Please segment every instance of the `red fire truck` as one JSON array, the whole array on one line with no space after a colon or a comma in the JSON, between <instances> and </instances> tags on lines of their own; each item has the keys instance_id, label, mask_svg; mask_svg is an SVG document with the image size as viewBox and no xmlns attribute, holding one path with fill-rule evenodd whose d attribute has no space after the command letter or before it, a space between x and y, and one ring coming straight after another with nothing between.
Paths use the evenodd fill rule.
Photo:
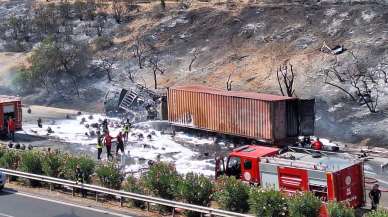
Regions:
<instances>
[{"instance_id":1,"label":"red fire truck","mask_svg":"<svg viewBox=\"0 0 388 217\"><path fill-rule=\"evenodd\" d=\"M21 99L17 97L0 95L0 134L3 136L7 134L7 125L9 117L10 117L14 118L15 122L15 126L18 131L22 128L22 112Z\"/></svg>"},{"instance_id":2,"label":"red fire truck","mask_svg":"<svg viewBox=\"0 0 388 217\"><path fill-rule=\"evenodd\" d=\"M293 148L293 151L287 151L282 153L281 149L269 147L248 145L233 150L225 160L218 158L216 161L216 177L223 175L234 176L246 182L267 187L271 187L289 194L293 194L299 191L310 191L320 198L324 201L347 201L353 207L359 207L365 203L363 162L356 160L352 156L341 153L327 152L316 152L309 149L297 148Z\"/></svg>"}]
</instances>

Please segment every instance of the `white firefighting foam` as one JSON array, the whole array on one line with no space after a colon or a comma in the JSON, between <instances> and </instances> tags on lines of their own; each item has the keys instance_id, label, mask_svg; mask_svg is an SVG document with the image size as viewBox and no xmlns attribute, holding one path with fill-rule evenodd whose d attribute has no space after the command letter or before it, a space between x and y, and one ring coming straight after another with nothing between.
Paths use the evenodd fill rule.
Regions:
<instances>
[{"instance_id":1,"label":"white firefighting foam","mask_svg":"<svg viewBox=\"0 0 388 217\"><path fill-rule=\"evenodd\" d=\"M168 134L164 134L160 131L152 129L147 123L139 124L140 127L134 127L129 134L128 143L125 148L125 157L121 158L126 172L131 173L147 167L149 160L170 162L175 164L177 171L183 174L190 172L200 173L209 176L214 175L214 161L212 156L199 160L196 158L201 154L191 149L189 145L213 144L213 140L209 139L197 138L188 134L178 132L175 137L186 144L190 144L185 146L175 141L173 137ZM23 128L26 134L43 136L47 136L65 142L82 145L81 150L91 154L96 155L96 136L90 136L90 132L97 130L91 126L100 122L106 118L109 120L109 127L111 136L115 137L121 129L120 120L113 118L108 118L102 115L93 115L93 119L89 119L89 115L81 115L73 119L69 119L44 122L41 129L37 125L31 124L25 124ZM53 132L49 134L47 128L51 128ZM139 134L142 134L145 138L139 139ZM106 153L104 149L103 156L106 160ZM115 153L115 146L113 146L112 153ZM152 139L147 138L148 134L152 136ZM85 127L89 124L89 128Z\"/></svg>"}]
</instances>

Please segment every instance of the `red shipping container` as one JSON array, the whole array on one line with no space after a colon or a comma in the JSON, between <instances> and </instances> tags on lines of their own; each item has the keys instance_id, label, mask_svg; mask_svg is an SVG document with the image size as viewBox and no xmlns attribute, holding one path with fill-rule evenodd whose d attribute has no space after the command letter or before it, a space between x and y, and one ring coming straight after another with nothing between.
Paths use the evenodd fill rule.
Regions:
<instances>
[{"instance_id":1,"label":"red shipping container","mask_svg":"<svg viewBox=\"0 0 388 217\"><path fill-rule=\"evenodd\" d=\"M180 126L245 137L259 140L269 142L281 141L291 136L296 136L301 132L299 123L304 123L304 127L312 132L314 127L314 104L310 100L306 106L299 106L300 101L296 98L274 95L249 92L235 91L227 91L195 85L170 88L167 95L168 99L168 118L169 122L175 125ZM308 118L299 115L298 110L298 106L307 111Z\"/></svg>"}]
</instances>

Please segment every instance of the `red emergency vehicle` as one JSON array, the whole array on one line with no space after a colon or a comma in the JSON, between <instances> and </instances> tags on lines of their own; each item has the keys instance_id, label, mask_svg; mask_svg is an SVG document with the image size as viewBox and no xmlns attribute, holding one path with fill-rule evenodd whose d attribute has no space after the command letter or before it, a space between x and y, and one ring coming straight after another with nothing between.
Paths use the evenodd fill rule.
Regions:
<instances>
[{"instance_id":1,"label":"red emergency vehicle","mask_svg":"<svg viewBox=\"0 0 388 217\"><path fill-rule=\"evenodd\" d=\"M22 112L21 99L18 97L0 95L0 134L3 135L7 134L8 129L8 121L9 117L13 118L15 122L15 129L18 130L22 129Z\"/></svg>"},{"instance_id":2,"label":"red emergency vehicle","mask_svg":"<svg viewBox=\"0 0 388 217\"><path fill-rule=\"evenodd\" d=\"M351 207L358 207L363 205L365 201L364 190L364 182L363 163L357 160L353 157L342 153L326 152L317 152L306 149L298 149L281 153L281 149L261 146L254 146L250 145L241 147L230 153L226 160L225 164L223 159L216 159L216 177L224 174L230 176L234 176L248 183L260 185L264 187L271 187L289 194L293 194L299 191L310 191L320 198L324 201L347 201Z\"/></svg>"}]
</instances>

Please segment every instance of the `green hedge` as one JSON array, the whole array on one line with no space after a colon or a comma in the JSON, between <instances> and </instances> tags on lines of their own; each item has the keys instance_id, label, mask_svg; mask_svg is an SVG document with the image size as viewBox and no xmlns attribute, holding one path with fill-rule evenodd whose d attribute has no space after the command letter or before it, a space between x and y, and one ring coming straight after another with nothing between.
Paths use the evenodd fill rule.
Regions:
<instances>
[{"instance_id":1,"label":"green hedge","mask_svg":"<svg viewBox=\"0 0 388 217\"><path fill-rule=\"evenodd\" d=\"M283 217L288 215L288 211L287 198L280 192L273 189L265 189L258 187L251 188L249 200L250 210L251 213L258 217Z\"/></svg>"},{"instance_id":2,"label":"green hedge","mask_svg":"<svg viewBox=\"0 0 388 217\"><path fill-rule=\"evenodd\" d=\"M311 192L299 192L299 193L291 197L288 202L289 213L291 217L315 217L319 216L319 214L322 204L321 200L313 195Z\"/></svg>"},{"instance_id":3,"label":"green hedge","mask_svg":"<svg viewBox=\"0 0 388 217\"><path fill-rule=\"evenodd\" d=\"M88 182L97 181L96 184L115 189L122 189L126 191L141 194L147 194L171 200L178 200L189 203L204 206L209 206L214 199L222 209L244 213L249 211L256 216L265 217L317 217L321 208L322 202L311 193L299 193L291 197L285 197L284 194L273 189L265 189L248 185L233 177L229 177L225 176L221 177L213 184L212 180L202 175L189 173L184 176L179 175L176 170L172 165L165 163L157 163L150 167L150 170L144 174L139 179L129 176L122 185L123 176L115 164L110 163L97 165L94 160L86 156L74 156L69 154L55 153L45 153L33 150L20 151L11 149L4 149L0 148L0 167L12 169L71 180L75 180L75 173L77 165L80 165L81 169L84 173ZM330 217L354 217L354 211L341 203L332 202L327 205ZM367 214L367 217L388 217L388 212L384 210L380 210ZM132 200L132 205L136 207L145 208L145 203L141 201ZM194 212L185 212L185 216L195 217L200 215ZM171 211L171 209L164 207L159 207L161 211ZM96 179L92 179L94 172Z\"/></svg>"},{"instance_id":4,"label":"green hedge","mask_svg":"<svg viewBox=\"0 0 388 217\"><path fill-rule=\"evenodd\" d=\"M380 210L373 211L367 214L366 217L388 217L388 210L382 209L378 209Z\"/></svg>"},{"instance_id":5,"label":"green hedge","mask_svg":"<svg viewBox=\"0 0 388 217\"><path fill-rule=\"evenodd\" d=\"M120 189L123 178L122 174L121 174L119 169L116 165L112 163L107 163L109 164L102 164L98 166L96 170L96 174L99 179L100 183L103 187L105 187L113 189Z\"/></svg>"},{"instance_id":6,"label":"green hedge","mask_svg":"<svg viewBox=\"0 0 388 217\"><path fill-rule=\"evenodd\" d=\"M216 200L222 208L231 211L239 212L243 213L248 211L249 207L248 203L249 195L249 186L245 184L233 177L224 176L219 178L217 181L215 196Z\"/></svg>"}]
</instances>

